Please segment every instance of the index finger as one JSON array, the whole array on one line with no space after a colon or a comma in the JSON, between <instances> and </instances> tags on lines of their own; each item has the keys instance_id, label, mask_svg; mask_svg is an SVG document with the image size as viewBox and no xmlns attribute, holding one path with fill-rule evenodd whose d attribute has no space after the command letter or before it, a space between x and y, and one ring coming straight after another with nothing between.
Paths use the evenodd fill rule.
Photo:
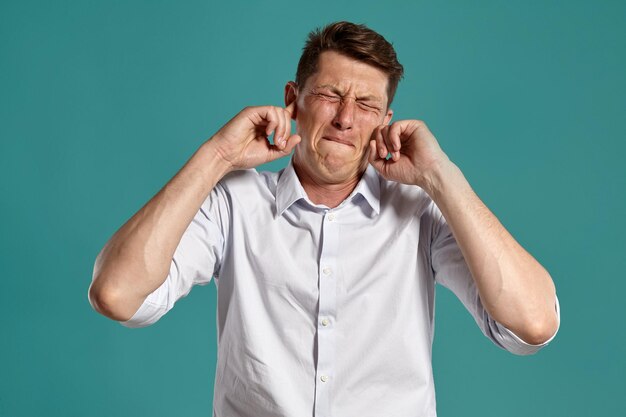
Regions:
<instances>
[{"instance_id":1,"label":"index finger","mask_svg":"<svg viewBox=\"0 0 626 417\"><path fill-rule=\"evenodd\" d=\"M295 109L295 105L296 101L294 99L286 108L285 106L285 110L289 113L289 116L292 116Z\"/></svg>"}]
</instances>

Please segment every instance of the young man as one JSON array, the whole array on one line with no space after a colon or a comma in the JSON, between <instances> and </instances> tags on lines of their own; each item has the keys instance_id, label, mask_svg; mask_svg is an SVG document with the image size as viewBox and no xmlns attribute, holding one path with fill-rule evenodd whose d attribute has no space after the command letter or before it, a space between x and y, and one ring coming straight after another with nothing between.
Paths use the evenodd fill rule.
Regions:
<instances>
[{"instance_id":1,"label":"young man","mask_svg":"<svg viewBox=\"0 0 626 417\"><path fill-rule=\"evenodd\" d=\"M416 120L392 121L390 105L403 70L392 47L383 37L364 26L341 21L311 33L298 66L296 81L285 85L285 108L266 106L245 108L201 146L175 177L110 239L96 260L89 300L99 312L131 328L153 324L196 284L207 284L213 276L218 286L218 363L215 383L214 416L386 416L399 415L432 416L436 415L431 363L435 282L451 288L472 314L483 332L499 346L518 354L533 354L555 335L560 320L553 281L543 267L518 244L477 197L458 168L448 159L424 123ZM277 173L255 171L254 167L295 152L287 167ZM296 121L296 134L291 134L291 119ZM274 146L266 139L274 132Z\"/></svg>"}]
</instances>

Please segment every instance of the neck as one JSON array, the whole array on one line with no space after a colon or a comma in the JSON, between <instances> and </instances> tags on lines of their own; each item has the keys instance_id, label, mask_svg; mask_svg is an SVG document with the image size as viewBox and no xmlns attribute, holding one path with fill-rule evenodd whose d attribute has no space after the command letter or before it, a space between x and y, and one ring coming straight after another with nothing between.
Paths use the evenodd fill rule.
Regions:
<instances>
[{"instance_id":1,"label":"neck","mask_svg":"<svg viewBox=\"0 0 626 417\"><path fill-rule=\"evenodd\" d=\"M362 175L362 172L358 175L341 182L333 183L326 182L317 178L298 166L294 160L294 168L302 186L308 197L314 204L323 204L330 208L335 208L349 196L356 187Z\"/></svg>"}]
</instances>

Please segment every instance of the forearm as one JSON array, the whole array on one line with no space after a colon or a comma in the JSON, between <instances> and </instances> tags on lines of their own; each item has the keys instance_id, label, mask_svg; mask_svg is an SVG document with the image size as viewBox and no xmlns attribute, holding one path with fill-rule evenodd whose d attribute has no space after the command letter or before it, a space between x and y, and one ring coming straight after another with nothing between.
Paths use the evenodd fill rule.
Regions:
<instances>
[{"instance_id":1,"label":"forearm","mask_svg":"<svg viewBox=\"0 0 626 417\"><path fill-rule=\"evenodd\" d=\"M435 171L427 190L445 217L457 241L474 279L483 305L493 318L511 330L527 342L535 344L541 343L554 333L558 324L555 309L555 289L550 275L530 254L521 247L477 196L459 169L451 162L445 161Z\"/></svg>"},{"instance_id":2,"label":"forearm","mask_svg":"<svg viewBox=\"0 0 626 417\"><path fill-rule=\"evenodd\" d=\"M142 208L116 232L106 244L96 259L92 284L89 291L90 299L99 312L113 319L122 321L130 319L148 295L162 285L168 274L173 255L187 227L213 188L228 170L227 165L222 162L215 151L212 141L205 142L175 176Z\"/></svg>"}]
</instances>

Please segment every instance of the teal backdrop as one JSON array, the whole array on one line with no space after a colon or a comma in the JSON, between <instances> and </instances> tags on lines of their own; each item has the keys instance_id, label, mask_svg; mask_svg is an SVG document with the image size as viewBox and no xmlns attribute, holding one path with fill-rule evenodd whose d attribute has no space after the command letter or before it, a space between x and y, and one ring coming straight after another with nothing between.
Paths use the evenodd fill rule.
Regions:
<instances>
[{"instance_id":1,"label":"teal backdrop","mask_svg":"<svg viewBox=\"0 0 626 417\"><path fill-rule=\"evenodd\" d=\"M552 344L532 357L516 357L490 344L452 293L440 287L437 294L434 364L439 417L472 416L626 416L625 310L626 274L625 215L626 1L437 2L411 1L212 2L208 1L0 1L0 6L0 271L0 416L210 416L216 356L215 285L197 287L152 327L132 331L94 312L86 299L95 257L108 238L176 173L198 146L245 105L282 104L284 82L293 78L300 50L310 29L339 19L368 24L393 42L406 71L393 106L396 119L417 118L425 120L453 161L461 168L477 192L511 232L553 274L563 310L560 332ZM282 160L266 168L277 170L287 163Z\"/></svg>"}]
</instances>

